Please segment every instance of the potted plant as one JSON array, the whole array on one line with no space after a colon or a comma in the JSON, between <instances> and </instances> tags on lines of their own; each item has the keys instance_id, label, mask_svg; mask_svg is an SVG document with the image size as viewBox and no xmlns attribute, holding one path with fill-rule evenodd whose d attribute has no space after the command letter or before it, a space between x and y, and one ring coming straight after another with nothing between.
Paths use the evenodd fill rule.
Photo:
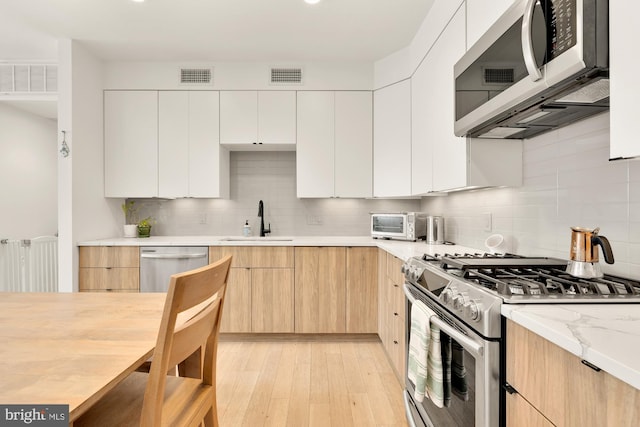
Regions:
<instances>
[{"instance_id":1,"label":"potted plant","mask_svg":"<svg viewBox=\"0 0 640 427\"><path fill-rule=\"evenodd\" d=\"M152 225L154 221L152 217L148 217L139 221L137 225L138 237L141 238L145 238L150 237L150 232Z\"/></svg>"},{"instance_id":2,"label":"potted plant","mask_svg":"<svg viewBox=\"0 0 640 427\"><path fill-rule=\"evenodd\" d=\"M124 237L137 237L137 224L136 226L137 218L137 209L133 200L129 200L124 202L121 207L125 216Z\"/></svg>"}]
</instances>

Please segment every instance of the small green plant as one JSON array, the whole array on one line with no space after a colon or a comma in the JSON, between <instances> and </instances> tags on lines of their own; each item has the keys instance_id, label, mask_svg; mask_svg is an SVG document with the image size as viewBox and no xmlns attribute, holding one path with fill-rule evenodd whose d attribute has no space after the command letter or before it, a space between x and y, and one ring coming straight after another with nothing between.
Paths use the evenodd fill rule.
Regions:
<instances>
[{"instance_id":1,"label":"small green plant","mask_svg":"<svg viewBox=\"0 0 640 427\"><path fill-rule=\"evenodd\" d=\"M149 216L149 217L143 219L138 222L138 227L151 227L155 222L154 218Z\"/></svg>"},{"instance_id":2,"label":"small green plant","mask_svg":"<svg viewBox=\"0 0 640 427\"><path fill-rule=\"evenodd\" d=\"M123 212L125 216L125 224L135 224L137 221L137 208L133 200L129 200L124 202L121 206Z\"/></svg>"}]
</instances>

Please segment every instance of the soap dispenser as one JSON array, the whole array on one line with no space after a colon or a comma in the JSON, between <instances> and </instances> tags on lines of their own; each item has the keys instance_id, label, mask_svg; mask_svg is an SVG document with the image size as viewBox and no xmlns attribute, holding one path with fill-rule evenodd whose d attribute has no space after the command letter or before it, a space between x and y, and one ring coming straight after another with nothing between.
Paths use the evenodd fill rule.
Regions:
<instances>
[{"instance_id":1,"label":"soap dispenser","mask_svg":"<svg viewBox=\"0 0 640 427\"><path fill-rule=\"evenodd\" d=\"M243 227L243 236L248 237L252 235L251 227L248 222L248 220L246 220L245 224Z\"/></svg>"}]
</instances>

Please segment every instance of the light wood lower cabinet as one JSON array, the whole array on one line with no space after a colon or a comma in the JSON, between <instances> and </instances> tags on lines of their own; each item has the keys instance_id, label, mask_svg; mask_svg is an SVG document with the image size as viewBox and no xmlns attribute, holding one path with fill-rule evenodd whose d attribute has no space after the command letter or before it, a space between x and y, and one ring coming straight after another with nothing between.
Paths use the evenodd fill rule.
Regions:
<instances>
[{"instance_id":1,"label":"light wood lower cabinet","mask_svg":"<svg viewBox=\"0 0 640 427\"><path fill-rule=\"evenodd\" d=\"M405 324L406 319L404 294L402 288L404 278L400 270L403 262L402 260L379 248L378 261L379 265L378 269L379 273L378 283L379 289L379 335L399 381L404 381L406 347Z\"/></svg>"},{"instance_id":2,"label":"light wood lower cabinet","mask_svg":"<svg viewBox=\"0 0 640 427\"><path fill-rule=\"evenodd\" d=\"M295 247L295 333L346 333L346 247Z\"/></svg>"},{"instance_id":3,"label":"light wood lower cabinet","mask_svg":"<svg viewBox=\"0 0 640 427\"><path fill-rule=\"evenodd\" d=\"M209 261L213 262L227 255L233 256L221 326L221 332L241 333L258 332L282 333L293 332L294 315L293 300L293 247L223 246L212 246L209 250Z\"/></svg>"},{"instance_id":4,"label":"light wood lower cabinet","mask_svg":"<svg viewBox=\"0 0 640 427\"><path fill-rule=\"evenodd\" d=\"M139 248L135 246L84 246L79 248L79 291L84 292L88 291L95 292L139 292Z\"/></svg>"},{"instance_id":5,"label":"light wood lower cabinet","mask_svg":"<svg viewBox=\"0 0 640 427\"><path fill-rule=\"evenodd\" d=\"M346 333L378 333L378 291L377 286L378 260L376 247L348 247L346 251Z\"/></svg>"},{"instance_id":6,"label":"light wood lower cabinet","mask_svg":"<svg viewBox=\"0 0 640 427\"><path fill-rule=\"evenodd\" d=\"M542 425L596 427L608 426L625 427L637 426L640 418L640 391L603 371L597 371L582 363L581 359L529 330L507 319L506 380L517 392L517 396L507 396L507 407L508 427L533 426ZM545 425L543 419L536 424L530 424L529 416L533 411L538 412L551 423ZM532 407L523 409L525 403Z\"/></svg>"}]
</instances>

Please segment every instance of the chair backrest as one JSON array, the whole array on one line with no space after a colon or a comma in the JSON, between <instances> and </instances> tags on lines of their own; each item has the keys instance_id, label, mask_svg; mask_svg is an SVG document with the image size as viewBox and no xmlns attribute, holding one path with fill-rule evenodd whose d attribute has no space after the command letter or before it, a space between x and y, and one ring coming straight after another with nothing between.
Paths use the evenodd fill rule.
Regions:
<instances>
[{"instance_id":1,"label":"chair backrest","mask_svg":"<svg viewBox=\"0 0 640 427\"><path fill-rule=\"evenodd\" d=\"M203 348L202 365L202 384L215 386L215 367L219 329L228 276L232 257L228 256L204 267L171 276L170 284L145 392L141 421L141 425L158 425L162 416L162 406L164 398L166 377L168 369L180 363ZM188 318L176 328L178 315Z\"/></svg>"}]
</instances>

